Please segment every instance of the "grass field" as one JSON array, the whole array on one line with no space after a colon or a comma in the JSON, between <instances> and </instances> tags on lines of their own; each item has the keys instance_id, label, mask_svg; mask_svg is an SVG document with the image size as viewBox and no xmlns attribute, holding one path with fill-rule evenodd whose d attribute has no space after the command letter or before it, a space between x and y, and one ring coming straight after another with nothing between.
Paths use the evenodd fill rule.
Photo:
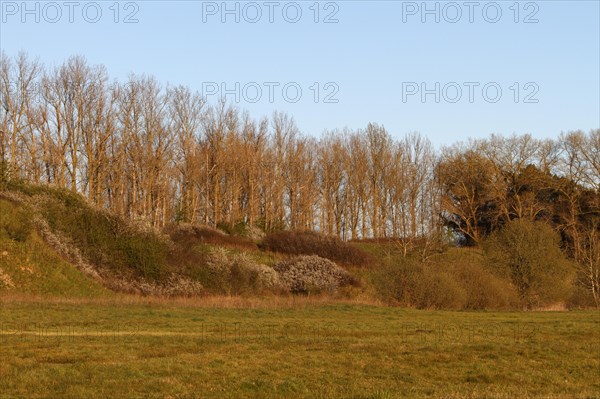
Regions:
<instances>
[{"instance_id":1,"label":"grass field","mask_svg":"<svg viewBox=\"0 0 600 399\"><path fill-rule=\"evenodd\" d=\"M249 397L272 398L290 397L297 398L344 397L351 398L441 397L458 398L595 398L600 397L600 315L597 311L547 312L460 312L422 311L346 303L325 304L315 300L288 299L258 300L145 301L125 298L41 301L29 299L3 298L0 312L0 398L232 398Z\"/></svg>"}]
</instances>

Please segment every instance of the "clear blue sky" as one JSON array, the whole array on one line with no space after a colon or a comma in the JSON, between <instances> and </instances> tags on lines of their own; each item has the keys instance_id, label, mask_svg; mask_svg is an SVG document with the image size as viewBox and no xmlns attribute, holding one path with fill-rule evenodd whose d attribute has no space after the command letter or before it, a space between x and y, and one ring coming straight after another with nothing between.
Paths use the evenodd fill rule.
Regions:
<instances>
[{"instance_id":1,"label":"clear blue sky","mask_svg":"<svg viewBox=\"0 0 600 399\"><path fill-rule=\"evenodd\" d=\"M239 81L240 106L257 118L277 110L290 112L303 132L318 136L326 129L363 127L370 121L382 124L396 137L419 130L439 146L472 137L486 137L491 133L510 134L530 133L536 137L556 137L561 131L600 128L599 1L523 1L477 2L471 7L463 2L426 2L427 10L438 8L439 23L435 14L423 14L423 2L358 1L314 2L226 2L227 9L238 8L239 24L235 14L223 14L223 2L181 1L91 2L78 0L73 7L64 2L26 2L30 14L23 9L21 1L1 1L0 46L10 57L22 50L51 66L58 65L71 55L84 55L91 64L105 64L112 78L125 80L130 73L154 75L163 84L188 86L199 91L213 89L223 83L233 91ZM269 102L269 82L274 82L273 102ZM320 101L314 102L315 82L319 85ZM421 98L422 83L433 92ZM294 104L296 86L302 90L302 97ZM439 85L440 103L435 102L436 81ZM296 83L288 87L287 98L281 90L286 83ZM291 23L296 17L297 8L303 12L297 23ZM327 93L338 103L324 103ZM257 99L256 84L261 87L262 97ZM497 87L503 94L495 103ZM135 23L123 23L129 14ZM456 102L458 86L463 96ZM327 16L337 23L323 23ZM208 100L214 103L217 95L209 95Z\"/></svg>"}]
</instances>

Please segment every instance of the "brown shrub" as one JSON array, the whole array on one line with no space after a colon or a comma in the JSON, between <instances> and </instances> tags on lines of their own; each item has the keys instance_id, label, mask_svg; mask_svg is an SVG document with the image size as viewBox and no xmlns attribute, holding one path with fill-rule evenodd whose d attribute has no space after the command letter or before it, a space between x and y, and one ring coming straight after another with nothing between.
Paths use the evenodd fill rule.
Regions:
<instances>
[{"instance_id":1,"label":"brown shrub","mask_svg":"<svg viewBox=\"0 0 600 399\"><path fill-rule=\"evenodd\" d=\"M531 222L524 220L513 220L504 225L502 229L492 234L484 243L485 258L490 268L499 275L511 280L524 304L529 308L541 308L561 302L565 302L571 295L574 270L572 263L566 259L560 247L560 236L550 225L540 222Z\"/></svg>"},{"instance_id":2,"label":"brown shrub","mask_svg":"<svg viewBox=\"0 0 600 399\"><path fill-rule=\"evenodd\" d=\"M424 267L422 277L417 281L416 288L417 295L414 299L414 304L417 308L426 309L449 309L456 310L463 309L467 300L467 294L465 290L461 285L451 274L428 267Z\"/></svg>"},{"instance_id":3,"label":"brown shrub","mask_svg":"<svg viewBox=\"0 0 600 399\"><path fill-rule=\"evenodd\" d=\"M509 280L495 275L485 265L482 257L477 254L460 250L447 252L439 255L424 264L415 258L407 257L398 257L389 259L373 275L373 283L382 299L398 305L422 308L451 309L520 309L522 305L516 290Z\"/></svg>"},{"instance_id":4,"label":"brown shrub","mask_svg":"<svg viewBox=\"0 0 600 399\"><path fill-rule=\"evenodd\" d=\"M296 255L315 255L343 265L352 266L369 266L373 261L372 256L365 252L335 237L321 235L315 232L282 231L267 235L264 239L261 245L261 249L277 252Z\"/></svg>"},{"instance_id":5,"label":"brown shrub","mask_svg":"<svg viewBox=\"0 0 600 399\"><path fill-rule=\"evenodd\" d=\"M310 256L300 256L287 260L281 262L275 265L274 269L278 272L281 283L292 293L316 293L324 291L329 292L334 292L340 287L357 283L348 272L331 261L327 259L314 255Z\"/></svg>"},{"instance_id":6,"label":"brown shrub","mask_svg":"<svg viewBox=\"0 0 600 399\"><path fill-rule=\"evenodd\" d=\"M424 309L462 309L466 302L467 294L457 281L449 274L443 271L435 270L431 267L424 267L419 261L409 258L401 258L383 265L373 277L375 285L382 299L393 304Z\"/></svg>"},{"instance_id":7,"label":"brown shrub","mask_svg":"<svg viewBox=\"0 0 600 399\"><path fill-rule=\"evenodd\" d=\"M223 248L217 247L208 255L206 265L199 274L200 280L209 288L216 293L231 295L239 295L260 294L266 292L280 292L283 288L278 273L271 267L257 263L244 254L232 254Z\"/></svg>"},{"instance_id":8,"label":"brown shrub","mask_svg":"<svg viewBox=\"0 0 600 399\"><path fill-rule=\"evenodd\" d=\"M182 223L178 224L172 224L166 227L164 231L175 242L184 245L192 245L201 243L208 244L218 245L243 249L257 249L256 244L249 238L238 236L228 235L221 231L207 226L200 226L187 223Z\"/></svg>"},{"instance_id":9,"label":"brown shrub","mask_svg":"<svg viewBox=\"0 0 600 399\"><path fill-rule=\"evenodd\" d=\"M220 295L244 295L261 294L267 292L279 292L284 290L279 283L277 273L270 267L257 263L243 253L233 253L240 247L246 247L248 243L241 245L246 239L238 237L232 237L210 227L196 226L189 224L170 225L167 230L174 243L168 257L170 271L190 278L194 281L201 283L207 292ZM224 247L236 249L230 251ZM255 248L255 244L249 243Z\"/></svg>"},{"instance_id":10,"label":"brown shrub","mask_svg":"<svg viewBox=\"0 0 600 399\"><path fill-rule=\"evenodd\" d=\"M417 283L423 274L422 265L415 261L408 259L401 258L397 262L391 260L385 263L373 273L371 277L373 285L381 299L389 303L404 306L414 306L414 299L417 295Z\"/></svg>"},{"instance_id":11,"label":"brown shrub","mask_svg":"<svg viewBox=\"0 0 600 399\"><path fill-rule=\"evenodd\" d=\"M566 303L566 307L570 309L588 309L597 308L594 298L590 289L578 284L575 284L572 292L570 297Z\"/></svg>"},{"instance_id":12,"label":"brown shrub","mask_svg":"<svg viewBox=\"0 0 600 399\"><path fill-rule=\"evenodd\" d=\"M521 304L518 294L514 286L510 282L495 275L483 266L469 263L463 263L450 266L448 271L460 284L466 293L465 309L501 309L520 308Z\"/></svg>"}]
</instances>

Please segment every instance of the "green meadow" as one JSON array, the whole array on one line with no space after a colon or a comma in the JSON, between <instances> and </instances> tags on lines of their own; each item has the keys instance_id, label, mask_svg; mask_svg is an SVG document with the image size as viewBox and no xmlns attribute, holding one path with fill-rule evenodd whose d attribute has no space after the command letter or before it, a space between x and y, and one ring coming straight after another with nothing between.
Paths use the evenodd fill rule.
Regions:
<instances>
[{"instance_id":1,"label":"green meadow","mask_svg":"<svg viewBox=\"0 0 600 399\"><path fill-rule=\"evenodd\" d=\"M0 398L318 398L323 397L368 398L436 397L455 398L600 398L600 313L596 311L546 312L461 312L412 310L352 303L321 303L307 299L284 303L266 299L246 304L209 303L205 300L161 301L127 300L123 298L43 301L29 298L3 297L0 313Z\"/></svg>"}]
</instances>

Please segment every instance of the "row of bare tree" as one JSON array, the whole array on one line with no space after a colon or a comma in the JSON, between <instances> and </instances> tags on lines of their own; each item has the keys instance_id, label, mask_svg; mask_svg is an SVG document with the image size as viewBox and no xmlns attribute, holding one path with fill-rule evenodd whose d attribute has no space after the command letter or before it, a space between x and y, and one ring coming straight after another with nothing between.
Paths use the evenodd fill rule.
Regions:
<instances>
[{"instance_id":1,"label":"row of bare tree","mask_svg":"<svg viewBox=\"0 0 600 399\"><path fill-rule=\"evenodd\" d=\"M327 132L319 139L301 134L290 116L276 112L268 119L256 120L225 103L209 104L198 94L185 87L162 87L154 78L132 75L126 83L111 82L103 66L89 66L82 57L73 57L53 70L22 54L13 58L0 54L0 159L8 168L9 177L50 184L85 194L93 203L124 216L160 226L175 220L207 224L246 222L266 229L315 229L344 239L397 237L407 251L415 242L447 233L463 239L466 244L476 244L511 219L545 220L561 233L565 247L581 267L597 295L600 287L600 131L563 133L557 140L538 140L529 135L473 140L435 151L427 139L416 133L396 140L381 126L371 123L364 129Z\"/></svg>"},{"instance_id":2,"label":"row of bare tree","mask_svg":"<svg viewBox=\"0 0 600 399\"><path fill-rule=\"evenodd\" d=\"M430 142L415 133L398 142L381 126L370 124L365 130L329 132L319 140L301 134L290 116L275 112L271 118L258 121L223 102L210 106L199 95L184 87L162 88L153 78L132 76L126 84L111 83L103 66L88 66L84 59L75 56L51 72L22 54L14 60L3 55L0 63L2 143L0 157L9 164L11 176L52 184L83 193L94 203L131 218L143 218L157 227L175 219L215 225L220 222L260 224L267 230L286 227L293 229L316 229L345 238L394 236L413 237L425 234L433 228L437 194L433 183L434 153Z\"/></svg>"}]
</instances>

